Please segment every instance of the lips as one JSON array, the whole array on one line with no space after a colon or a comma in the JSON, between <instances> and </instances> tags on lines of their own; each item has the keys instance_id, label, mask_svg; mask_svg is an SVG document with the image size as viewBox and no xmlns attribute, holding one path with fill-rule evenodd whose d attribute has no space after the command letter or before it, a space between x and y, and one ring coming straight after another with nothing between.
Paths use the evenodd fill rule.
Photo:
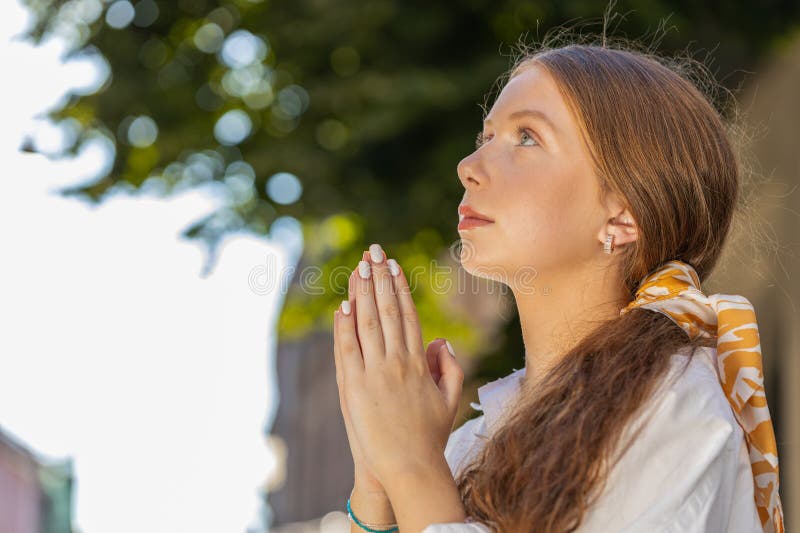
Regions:
<instances>
[{"instance_id":1,"label":"lips","mask_svg":"<svg viewBox=\"0 0 800 533\"><path fill-rule=\"evenodd\" d=\"M458 208L458 213L460 216L460 220L467 218L472 218L485 221L492 222L494 221L489 216L485 215L466 204L460 204Z\"/></svg>"},{"instance_id":2,"label":"lips","mask_svg":"<svg viewBox=\"0 0 800 533\"><path fill-rule=\"evenodd\" d=\"M458 208L459 219L458 230L466 230L484 226L494 222L491 218L477 211L465 204L461 204Z\"/></svg>"},{"instance_id":3,"label":"lips","mask_svg":"<svg viewBox=\"0 0 800 533\"><path fill-rule=\"evenodd\" d=\"M494 222L482 219L475 218L471 217L463 217L459 222L457 228L459 231L471 229L493 224Z\"/></svg>"}]
</instances>

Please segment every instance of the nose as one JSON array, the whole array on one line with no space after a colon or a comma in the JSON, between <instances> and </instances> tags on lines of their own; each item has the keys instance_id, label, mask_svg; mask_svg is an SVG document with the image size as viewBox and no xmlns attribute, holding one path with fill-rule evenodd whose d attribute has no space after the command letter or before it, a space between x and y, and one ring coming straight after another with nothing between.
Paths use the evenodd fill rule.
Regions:
<instances>
[{"instance_id":1,"label":"nose","mask_svg":"<svg viewBox=\"0 0 800 533\"><path fill-rule=\"evenodd\" d=\"M484 186L489 182L476 151L461 160L457 166L457 172L460 180L465 189L478 189Z\"/></svg>"}]
</instances>

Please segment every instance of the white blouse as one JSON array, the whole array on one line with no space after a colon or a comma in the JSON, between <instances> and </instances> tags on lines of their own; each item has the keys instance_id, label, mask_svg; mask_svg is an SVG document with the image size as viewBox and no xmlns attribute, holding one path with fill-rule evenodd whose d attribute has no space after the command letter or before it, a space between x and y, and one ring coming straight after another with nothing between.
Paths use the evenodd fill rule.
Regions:
<instances>
[{"instance_id":1,"label":"white blouse","mask_svg":"<svg viewBox=\"0 0 800 533\"><path fill-rule=\"evenodd\" d=\"M587 512L577 531L581 533L638 532L715 533L719 532L748 533L763 531L756 509L753 476L744 434L721 387L716 368L716 348L699 348L683 375L677 376L688 358L685 353L673 353L669 374L637 417L630 423L622 440L643 423L643 429L611 471L603 492ZM504 377L486 384L478 389L479 404L471 403L472 407L484 413L478 417L467 421L451 433L444 453L454 478L481 449L484 441L476 435L490 435L519 388L526 373L523 367ZM491 528L478 522L429 524L421 533L491 533Z\"/></svg>"}]
</instances>

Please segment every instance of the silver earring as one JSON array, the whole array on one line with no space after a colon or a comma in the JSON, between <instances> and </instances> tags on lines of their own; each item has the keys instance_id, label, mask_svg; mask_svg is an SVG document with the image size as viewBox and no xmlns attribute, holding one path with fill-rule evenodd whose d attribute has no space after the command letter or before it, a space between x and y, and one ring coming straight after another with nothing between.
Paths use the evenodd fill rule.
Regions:
<instances>
[{"instance_id":1,"label":"silver earring","mask_svg":"<svg viewBox=\"0 0 800 533\"><path fill-rule=\"evenodd\" d=\"M613 245L614 235L609 233L606 238L604 245L604 253L608 254L612 253L614 248Z\"/></svg>"}]
</instances>

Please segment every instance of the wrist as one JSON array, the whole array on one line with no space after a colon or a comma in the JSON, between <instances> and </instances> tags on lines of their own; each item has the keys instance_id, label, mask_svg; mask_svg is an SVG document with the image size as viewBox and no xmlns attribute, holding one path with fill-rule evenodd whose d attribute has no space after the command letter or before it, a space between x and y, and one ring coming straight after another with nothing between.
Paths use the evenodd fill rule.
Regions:
<instances>
[{"instance_id":1,"label":"wrist","mask_svg":"<svg viewBox=\"0 0 800 533\"><path fill-rule=\"evenodd\" d=\"M442 461L445 465L432 464L426 469L412 469L402 474L395 476L387 486L387 492L393 503L398 522L403 524L405 528L415 531L423 530L425 524L459 522L464 522L467 517L458 488L446 462Z\"/></svg>"},{"instance_id":2,"label":"wrist","mask_svg":"<svg viewBox=\"0 0 800 533\"><path fill-rule=\"evenodd\" d=\"M354 490L357 490L361 493L378 497L382 495L386 498L386 491L382 484L376 482L371 479L367 481L363 480L356 473L354 484Z\"/></svg>"},{"instance_id":3,"label":"wrist","mask_svg":"<svg viewBox=\"0 0 800 533\"><path fill-rule=\"evenodd\" d=\"M388 504L390 501L387 494L384 490L371 489L357 483L356 483L351 491L350 498L352 499L357 496L360 499L377 504Z\"/></svg>"},{"instance_id":4,"label":"wrist","mask_svg":"<svg viewBox=\"0 0 800 533\"><path fill-rule=\"evenodd\" d=\"M431 481L448 483L453 480L453 476L451 472L450 468L443 455L440 457L432 458L424 463L409 464L387 477L390 481L385 485L384 490L388 497L395 498L398 492L402 492L403 487L412 487L416 486L420 483L427 483Z\"/></svg>"},{"instance_id":5,"label":"wrist","mask_svg":"<svg viewBox=\"0 0 800 533\"><path fill-rule=\"evenodd\" d=\"M368 492L364 491L356 484L350 494L350 500L351 510L362 522L369 522L377 524L391 524L395 522L395 515L389 499L385 492Z\"/></svg>"}]
</instances>

